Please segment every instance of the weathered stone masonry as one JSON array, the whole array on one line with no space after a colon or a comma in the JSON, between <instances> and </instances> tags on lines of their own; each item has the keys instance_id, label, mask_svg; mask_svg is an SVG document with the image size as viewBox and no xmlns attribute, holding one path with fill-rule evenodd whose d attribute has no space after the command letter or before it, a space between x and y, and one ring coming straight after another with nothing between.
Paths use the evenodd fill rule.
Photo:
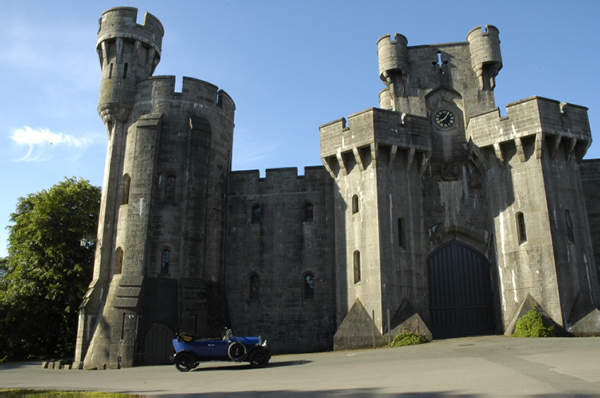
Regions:
<instances>
[{"instance_id":1,"label":"weathered stone masonry","mask_svg":"<svg viewBox=\"0 0 600 398\"><path fill-rule=\"evenodd\" d=\"M81 306L75 361L87 369L168 362L173 334L185 331L201 337L218 337L225 326L240 335L261 335L269 339L276 353L338 349L371 346L374 324L377 344L383 344L385 334L411 330L435 337L511 332L515 321L530 305L537 305L565 334L598 334L599 272L595 261L600 255L598 192L600 162L582 159L592 142L586 108L534 96L508 105L506 116L502 118L494 100L495 78L502 67L499 32L493 25L469 31L466 42L413 46L400 33L378 39L379 76L385 87L379 94L381 108L372 108L320 126L322 167L307 167L301 177L295 168L267 170L265 179L256 171L231 171L235 103L225 92L204 81L184 77L182 92L176 93L174 76L151 76L160 59L163 27L154 16L146 14L143 26L136 23L137 9L119 6L103 13L96 43L102 72L98 111L108 130L108 147L93 280Z\"/></svg>"}]
</instances>

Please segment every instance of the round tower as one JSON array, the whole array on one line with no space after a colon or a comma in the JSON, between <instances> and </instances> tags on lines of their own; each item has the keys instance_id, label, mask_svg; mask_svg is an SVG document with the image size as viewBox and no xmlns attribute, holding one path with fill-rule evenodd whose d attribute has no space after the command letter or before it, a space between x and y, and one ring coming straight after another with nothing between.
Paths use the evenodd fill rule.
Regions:
<instances>
[{"instance_id":1,"label":"round tower","mask_svg":"<svg viewBox=\"0 0 600 398\"><path fill-rule=\"evenodd\" d=\"M408 73L408 64L407 41L406 37L400 34L396 33L393 41L390 34L382 36L377 42L380 78L386 85L390 95L384 95L385 99L379 103L381 107L387 109L390 103L395 109L395 98L404 95L404 85L407 79Z\"/></svg>"},{"instance_id":2,"label":"round tower","mask_svg":"<svg viewBox=\"0 0 600 398\"><path fill-rule=\"evenodd\" d=\"M478 78L481 90L492 90L495 86L495 78L502 67L502 61L500 47L499 31L494 25L485 25L485 32L479 26L471 30L466 37L470 45L471 61L472 67Z\"/></svg>"},{"instance_id":3,"label":"round tower","mask_svg":"<svg viewBox=\"0 0 600 398\"><path fill-rule=\"evenodd\" d=\"M136 23L137 9L129 7L116 7L108 10L101 16L96 49L98 53L102 70L100 91L98 103L98 111L109 131L115 121L125 122L134 104L137 81L150 77L153 73L160 60L162 38L164 34L163 26L158 19L149 13L145 13L144 26Z\"/></svg>"}]
</instances>

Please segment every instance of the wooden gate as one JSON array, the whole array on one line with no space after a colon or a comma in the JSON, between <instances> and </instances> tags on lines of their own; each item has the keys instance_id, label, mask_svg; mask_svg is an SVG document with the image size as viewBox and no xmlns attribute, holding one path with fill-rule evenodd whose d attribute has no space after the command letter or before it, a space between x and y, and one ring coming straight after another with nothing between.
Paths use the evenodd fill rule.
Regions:
<instances>
[{"instance_id":1,"label":"wooden gate","mask_svg":"<svg viewBox=\"0 0 600 398\"><path fill-rule=\"evenodd\" d=\"M436 338L451 337L495 333L495 325L489 261L475 249L461 242L453 241L444 244L431 253L427 259L430 321L432 334Z\"/></svg>"},{"instance_id":2,"label":"wooden gate","mask_svg":"<svg viewBox=\"0 0 600 398\"><path fill-rule=\"evenodd\" d=\"M144 356L144 364L148 365L153 364L169 364L170 362L169 357L174 354L174 350L172 340L174 338L174 334L167 326L160 324L154 324L146 334Z\"/></svg>"}]
</instances>

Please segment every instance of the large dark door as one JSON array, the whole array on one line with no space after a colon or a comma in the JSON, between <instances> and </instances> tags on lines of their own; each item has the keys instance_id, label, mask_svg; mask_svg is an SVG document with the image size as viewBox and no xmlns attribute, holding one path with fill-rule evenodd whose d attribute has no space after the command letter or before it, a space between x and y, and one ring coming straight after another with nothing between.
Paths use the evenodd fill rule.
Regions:
<instances>
[{"instance_id":1,"label":"large dark door","mask_svg":"<svg viewBox=\"0 0 600 398\"><path fill-rule=\"evenodd\" d=\"M495 333L495 327L490 272L490 263L483 255L468 245L455 241L451 241L441 246L429 255L427 259L430 321L432 335L437 338L484 334L491 334Z\"/></svg>"}]
</instances>

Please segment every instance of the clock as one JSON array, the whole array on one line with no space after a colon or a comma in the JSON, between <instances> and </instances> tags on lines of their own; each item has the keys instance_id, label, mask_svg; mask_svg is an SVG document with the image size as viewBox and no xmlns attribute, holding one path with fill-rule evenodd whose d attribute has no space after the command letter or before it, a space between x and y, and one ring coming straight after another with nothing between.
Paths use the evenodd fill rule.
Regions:
<instances>
[{"instance_id":1,"label":"clock","mask_svg":"<svg viewBox=\"0 0 600 398\"><path fill-rule=\"evenodd\" d=\"M434 119L436 124L440 127L443 128L449 128L453 126L455 122L455 116L453 112L447 109L441 109L435 113Z\"/></svg>"}]
</instances>

